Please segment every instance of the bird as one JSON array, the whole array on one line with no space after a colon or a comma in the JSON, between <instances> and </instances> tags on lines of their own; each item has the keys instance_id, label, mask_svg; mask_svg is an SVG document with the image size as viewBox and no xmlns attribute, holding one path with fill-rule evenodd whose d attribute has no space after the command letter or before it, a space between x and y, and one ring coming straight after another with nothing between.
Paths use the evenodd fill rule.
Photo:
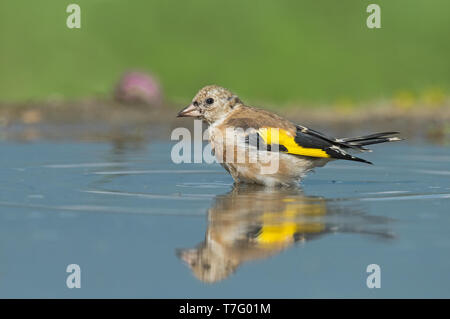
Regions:
<instances>
[{"instance_id":1,"label":"bird","mask_svg":"<svg viewBox=\"0 0 450 319\"><path fill-rule=\"evenodd\" d=\"M397 136L399 132L384 132L349 138L335 138L302 125L296 124L270 111L247 105L236 95L228 89L215 85L209 85L202 88L195 96L190 104L177 113L177 117L189 117L202 120L208 125L208 138L211 145L211 150L218 162L230 173L236 184L258 184L270 187L287 186L297 185L307 173L317 167L321 167L334 160L346 160L372 164L372 163L351 153L358 152L371 152L366 146L381 143L398 141L403 140Z\"/></svg>"}]
</instances>

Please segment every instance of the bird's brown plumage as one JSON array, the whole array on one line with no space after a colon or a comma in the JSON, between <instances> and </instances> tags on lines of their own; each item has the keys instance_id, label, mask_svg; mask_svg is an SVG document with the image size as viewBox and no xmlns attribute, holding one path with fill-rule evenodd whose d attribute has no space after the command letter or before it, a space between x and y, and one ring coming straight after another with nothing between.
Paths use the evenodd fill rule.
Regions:
<instances>
[{"instance_id":1,"label":"bird's brown plumage","mask_svg":"<svg viewBox=\"0 0 450 319\"><path fill-rule=\"evenodd\" d=\"M199 118L209 124L209 138L217 159L232 176L236 182L255 183L272 186L277 185L289 185L294 183L313 168L323 166L331 160L342 159L370 163L363 159L351 155L348 151L370 151L363 146L373 144L401 140L392 136L398 132L379 133L355 138L345 138L341 139L333 138L303 126L298 125L271 112L245 105L237 96L228 90L215 85L209 85L200 90L194 98L191 104L180 112L178 116L186 116ZM257 155L247 154L244 161L237 161L239 155L256 149ZM267 171L267 163L275 164L276 170Z\"/></svg>"},{"instance_id":2,"label":"bird's brown plumage","mask_svg":"<svg viewBox=\"0 0 450 319\"><path fill-rule=\"evenodd\" d=\"M270 127L279 128L285 130L294 135L296 131L296 127L294 123L268 111L247 106L241 107L232 113L233 115L228 117L223 123L224 126L231 127L237 127L242 128L245 130L251 128L258 129L264 127Z\"/></svg>"}]
</instances>

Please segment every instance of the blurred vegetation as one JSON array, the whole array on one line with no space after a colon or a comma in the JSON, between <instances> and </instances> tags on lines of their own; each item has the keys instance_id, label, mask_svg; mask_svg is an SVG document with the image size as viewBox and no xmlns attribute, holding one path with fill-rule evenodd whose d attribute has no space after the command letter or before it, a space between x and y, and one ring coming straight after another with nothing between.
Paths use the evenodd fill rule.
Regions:
<instances>
[{"instance_id":1,"label":"blurred vegetation","mask_svg":"<svg viewBox=\"0 0 450 319\"><path fill-rule=\"evenodd\" d=\"M242 0L192 0L188 1L170 0L129 0L42 0L36 1L14 0L1 0L0 5L0 101L23 101L53 98L72 99L90 96L108 96L122 72L128 69L144 69L152 72L158 76L169 100L189 100L201 86L213 83L231 88L247 101L284 104L306 102L342 104L344 108L359 101L392 97L402 107L407 108L419 98L432 104L448 95L450 84L450 0L349 0L335 1L313 0L304 1ZM82 29L67 29L66 24L66 8L71 2L81 5ZM366 6L374 2L381 6L381 29L367 29L366 24Z\"/></svg>"}]
</instances>

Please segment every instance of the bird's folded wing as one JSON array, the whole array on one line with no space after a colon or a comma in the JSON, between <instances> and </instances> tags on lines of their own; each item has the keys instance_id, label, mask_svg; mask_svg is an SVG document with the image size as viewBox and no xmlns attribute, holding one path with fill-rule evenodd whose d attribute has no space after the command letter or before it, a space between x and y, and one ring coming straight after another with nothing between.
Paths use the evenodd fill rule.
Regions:
<instances>
[{"instance_id":1,"label":"bird's folded wing","mask_svg":"<svg viewBox=\"0 0 450 319\"><path fill-rule=\"evenodd\" d=\"M265 127L259 128L256 133L256 147L260 147L264 145L268 151L277 151L294 155L322 158L344 159L369 163L371 163L363 159L350 155L341 147L341 143L334 139L325 136L318 132L310 130L304 127L298 126L295 136L286 130L272 127ZM252 138L251 136L247 139L251 145ZM348 149L348 145L344 146Z\"/></svg>"}]
</instances>

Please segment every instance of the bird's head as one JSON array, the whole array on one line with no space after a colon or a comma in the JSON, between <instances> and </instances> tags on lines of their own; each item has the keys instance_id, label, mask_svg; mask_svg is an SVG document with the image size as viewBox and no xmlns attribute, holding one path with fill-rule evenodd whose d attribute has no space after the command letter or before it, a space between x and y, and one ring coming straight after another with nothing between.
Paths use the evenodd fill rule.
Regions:
<instances>
[{"instance_id":1,"label":"bird's head","mask_svg":"<svg viewBox=\"0 0 450 319\"><path fill-rule=\"evenodd\" d=\"M178 113L178 117L190 117L199 118L211 124L224 117L236 107L237 105L242 103L236 95L224 88L214 85L210 85L201 89L196 95L190 104Z\"/></svg>"}]
</instances>

